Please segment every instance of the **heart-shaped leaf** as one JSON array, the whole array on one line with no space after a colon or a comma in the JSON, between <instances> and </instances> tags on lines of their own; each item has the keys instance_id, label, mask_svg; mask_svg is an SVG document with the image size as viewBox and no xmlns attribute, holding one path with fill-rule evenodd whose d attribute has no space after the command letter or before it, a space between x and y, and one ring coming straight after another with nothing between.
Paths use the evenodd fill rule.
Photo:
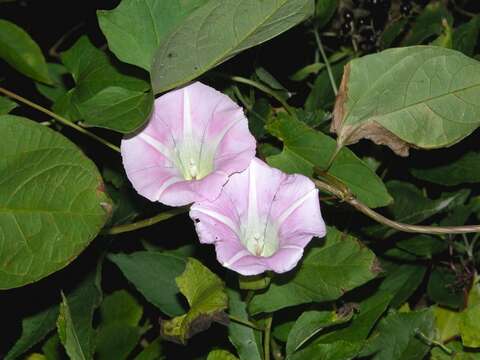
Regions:
<instances>
[{"instance_id":1,"label":"heart-shaped leaf","mask_svg":"<svg viewBox=\"0 0 480 360\"><path fill-rule=\"evenodd\" d=\"M98 233L110 215L111 203L104 191L102 179L95 165L72 143L61 135L44 126L20 117L5 115L0 117L0 131L4 140L0 144L0 186L2 190L0 194L0 289L6 289L21 286L38 280L64 267L79 255Z\"/></svg>"}]
</instances>

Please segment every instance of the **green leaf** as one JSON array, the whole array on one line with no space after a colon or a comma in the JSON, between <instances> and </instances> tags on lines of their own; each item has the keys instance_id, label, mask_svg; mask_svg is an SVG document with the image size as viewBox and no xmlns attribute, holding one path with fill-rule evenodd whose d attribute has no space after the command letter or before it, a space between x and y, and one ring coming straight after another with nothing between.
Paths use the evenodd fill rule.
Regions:
<instances>
[{"instance_id":1,"label":"green leaf","mask_svg":"<svg viewBox=\"0 0 480 360\"><path fill-rule=\"evenodd\" d=\"M288 336L286 347L286 351L287 357L291 356L296 351L310 339L319 332L328 327L345 323L351 320L353 313L353 309L346 314L339 314L334 311L316 311L316 310L304 312L296 321Z\"/></svg>"},{"instance_id":2,"label":"green leaf","mask_svg":"<svg viewBox=\"0 0 480 360\"><path fill-rule=\"evenodd\" d=\"M18 106L19 105L15 102L5 97L0 96L0 115L4 115L7 114Z\"/></svg>"},{"instance_id":3,"label":"green leaf","mask_svg":"<svg viewBox=\"0 0 480 360\"><path fill-rule=\"evenodd\" d=\"M101 322L98 329L96 359L102 360L115 359L126 359L135 347L140 339L142 333L142 329L138 325L143 315L143 309L133 297L129 293L124 290L119 290L107 296L102 303L100 309Z\"/></svg>"},{"instance_id":4,"label":"green leaf","mask_svg":"<svg viewBox=\"0 0 480 360\"><path fill-rule=\"evenodd\" d=\"M123 0L114 10L98 10L97 15L100 27L108 42L109 48L118 58L124 62L138 66L149 71L156 51L163 42L168 34L196 9L206 3L208 0L174 0L167 1L145 0Z\"/></svg>"},{"instance_id":5,"label":"green leaf","mask_svg":"<svg viewBox=\"0 0 480 360\"><path fill-rule=\"evenodd\" d=\"M0 145L0 186L2 190L0 196L0 289L6 289L21 286L38 280L64 267L76 258L97 235L109 217L111 206L109 199L103 190L103 182L95 165L71 142L61 135L44 126L20 117L5 115L0 117L0 132L4 138Z\"/></svg>"},{"instance_id":6,"label":"green leaf","mask_svg":"<svg viewBox=\"0 0 480 360\"><path fill-rule=\"evenodd\" d=\"M151 110L153 99L148 82L134 74L133 69L121 66L110 59L107 54L94 47L87 37L82 36L70 49L61 54L62 61L75 80L75 87L66 99L59 98L58 102L63 101L66 108L73 107L73 114L82 118L87 125L102 127L125 133L133 132L144 124Z\"/></svg>"},{"instance_id":7,"label":"green leaf","mask_svg":"<svg viewBox=\"0 0 480 360\"><path fill-rule=\"evenodd\" d=\"M262 360L262 355L261 348L257 342L257 339L255 335L255 331L251 328L233 321L230 321L228 327L228 335L230 342L234 345L241 360ZM239 293L229 289L227 291L229 302L229 314L242 320L249 321L248 314L246 310L246 304L241 301Z\"/></svg>"},{"instance_id":8,"label":"green leaf","mask_svg":"<svg viewBox=\"0 0 480 360\"><path fill-rule=\"evenodd\" d=\"M59 310L57 305L48 308L36 314L22 319L22 331L21 336L7 354L4 360L13 360L18 358L27 351L42 340L55 328L55 324L57 319Z\"/></svg>"},{"instance_id":9,"label":"green leaf","mask_svg":"<svg viewBox=\"0 0 480 360\"><path fill-rule=\"evenodd\" d=\"M340 340L333 343L317 344L315 346L309 347L296 353L289 359L294 360L309 360L313 359L332 360L346 360L353 359L359 352L363 346L363 342L353 342Z\"/></svg>"},{"instance_id":10,"label":"green leaf","mask_svg":"<svg viewBox=\"0 0 480 360\"><path fill-rule=\"evenodd\" d=\"M42 351L45 356L47 360L61 360L65 358L65 352L60 340L59 336L57 332L55 332L50 338L45 341L42 347Z\"/></svg>"},{"instance_id":11,"label":"green leaf","mask_svg":"<svg viewBox=\"0 0 480 360\"><path fill-rule=\"evenodd\" d=\"M156 339L147 345L148 346L143 349L142 352L135 357L134 360L158 360L165 359L165 356L163 356L163 352L161 342L161 338L159 337Z\"/></svg>"},{"instance_id":12,"label":"green leaf","mask_svg":"<svg viewBox=\"0 0 480 360\"><path fill-rule=\"evenodd\" d=\"M423 281L427 269L425 266L419 265L402 264L392 266L388 269L386 277L380 285L378 291L392 296L392 300L389 306L396 308L404 304L417 289Z\"/></svg>"},{"instance_id":13,"label":"green leaf","mask_svg":"<svg viewBox=\"0 0 480 360\"><path fill-rule=\"evenodd\" d=\"M185 269L186 263L184 258L164 253L158 252L140 251L129 255L123 254L112 254L107 257L118 266L126 278L135 285L135 286L146 299L153 304L158 307L161 311L170 316L176 316L182 314L185 310L178 298L179 290L174 279L183 273Z\"/></svg>"},{"instance_id":14,"label":"green leaf","mask_svg":"<svg viewBox=\"0 0 480 360\"><path fill-rule=\"evenodd\" d=\"M169 35L165 39L156 52L151 70L152 83L155 94L166 91L190 81L244 50L264 42L291 28L314 13L314 0L211 0L195 11L187 18Z\"/></svg>"},{"instance_id":15,"label":"green leaf","mask_svg":"<svg viewBox=\"0 0 480 360\"><path fill-rule=\"evenodd\" d=\"M476 348L480 348L480 325L479 321L480 317L480 304L475 304L477 305L470 306L463 312L459 324L459 329L461 334L462 340L463 345L469 347Z\"/></svg>"},{"instance_id":16,"label":"green leaf","mask_svg":"<svg viewBox=\"0 0 480 360\"><path fill-rule=\"evenodd\" d=\"M238 360L237 357L236 357L229 352L225 350L221 350L215 349L217 350L212 350L208 355L207 360Z\"/></svg>"},{"instance_id":17,"label":"green leaf","mask_svg":"<svg viewBox=\"0 0 480 360\"><path fill-rule=\"evenodd\" d=\"M379 39L381 46L383 49L387 48L392 47L396 40L404 30L408 22L407 18L402 18L387 24Z\"/></svg>"},{"instance_id":18,"label":"green leaf","mask_svg":"<svg viewBox=\"0 0 480 360\"><path fill-rule=\"evenodd\" d=\"M68 74L67 69L63 65L55 63L47 63L47 67L52 81L52 85L48 85L41 83L35 83L36 89L45 97L54 103L68 91L67 87L63 79L64 75Z\"/></svg>"},{"instance_id":19,"label":"green leaf","mask_svg":"<svg viewBox=\"0 0 480 360\"><path fill-rule=\"evenodd\" d=\"M429 298L439 304L455 309L462 308L464 303L464 296L463 291L455 286L457 279L456 274L449 269L441 267L435 267L431 272L427 287L427 293Z\"/></svg>"},{"instance_id":20,"label":"green leaf","mask_svg":"<svg viewBox=\"0 0 480 360\"><path fill-rule=\"evenodd\" d=\"M475 48L477 44L477 40L480 32L480 16L476 16L468 22L461 25L453 31L453 49L463 52L466 56L473 56Z\"/></svg>"},{"instance_id":21,"label":"green leaf","mask_svg":"<svg viewBox=\"0 0 480 360\"><path fill-rule=\"evenodd\" d=\"M397 247L410 253L420 257L424 257L430 259L435 255L444 251L447 249L447 243L445 240L438 237L426 235L418 235L396 242Z\"/></svg>"},{"instance_id":22,"label":"green leaf","mask_svg":"<svg viewBox=\"0 0 480 360\"><path fill-rule=\"evenodd\" d=\"M325 243L321 246L311 248L304 258L302 263L296 271L286 274L278 275L272 279L272 283L267 291L254 297L250 303L249 309L251 314L257 314L263 312L272 312L287 307L309 302L321 302L335 300L346 292L363 284L376 277L379 271L375 255L355 238L342 233L334 228L329 228Z\"/></svg>"},{"instance_id":23,"label":"green leaf","mask_svg":"<svg viewBox=\"0 0 480 360\"><path fill-rule=\"evenodd\" d=\"M310 64L301 68L291 75L290 78L293 81L303 81L309 76L313 74L316 74L325 67L324 63L315 62L317 63Z\"/></svg>"},{"instance_id":24,"label":"green leaf","mask_svg":"<svg viewBox=\"0 0 480 360\"><path fill-rule=\"evenodd\" d=\"M422 12L417 18L404 42L404 46L416 45L420 44L432 36L441 34L443 30L442 21L445 19L449 24L453 24L453 17L445 7L440 3L433 3L426 6Z\"/></svg>"},{"instance_id":25,"label":"green leaf","mask_svg":"<svg viewBox=\"0 0 480 360\"><path fill-rule=\"evenodd\" d=\"M60 306L60 314L57 323L57 328L61 341L64 346L67 353L72 359L93 359L93 355L95 348L95 338L96 334L92 324L95 309L99 306L102 298L102 293L100 285L101 273L101 262L99 262L96 269L86 276L81 282L71 293L65 296L62 292L62 297L63 301Z\"/></svg>"},{"instance_id":26,"label":"green leaf","mask_svg":"<svg viewBox=\"0 0 480 360\"><path fill-rule=\"evenodd\" d=\"M338 3L338 0L317 0L315 10L315 16L318 28L321 29L329 23L336 11Z\"/></svg>"},{"instance_id":27,"label":"green leaf","mask_svg":"<svg viewBox=\"0 0 480 360\"><path fill-rule=\"evenodd\" d=\"M0 19L0 59L4 60L18 71L32 79L46 83L51 83L45 59L39 47L28 34L23 29L8 21Z\"/></svg>"},{"instance_id":28,"label":"green leaf","mask_svg":"<svg viewBox=\"0 0 480 360\"><path fill-rule=\"evenodd\" d=\"M163 337L180 343L185 344L189 338L201 331L208 329L213 321L226 322L228 318L223 311L228 307L228 299L224 284L221 279L198 261L193 258L188 258L187 264L184 272L179 276L175 280L181 292L186 298L189 304L190 308L187 313L169 320L161 321L161 333Z\"/></svg>"},{"instance_id":29,"label":"green leaf","mask_svg":"<svg viewBox=\"0 0 480 360\"><path fill-rule=\"evenodd\" d=\"M436 184L448 186L454 186L465 183L480 183L480 153L476 152L468 152L457 160L453 162L450 161L448 164L430 168L409 169L412 175L419 179L431 182Z\"/></svg>"},{"instance_id":30,"label":"green leaf","mask_svg":"<svg viewBox=\"0 0 480 360\"><path fill-rule=\"evenodd\" d=\"M97 337L97 350L95 359L102 360L108 360L113 359L118 360L122 360L126 359L138 343L141 337L142 333L140 328L136 326L132 326L120 321L116 322L110 323L100 328Z\"/></svg>"},{"instance_id":31,"label":"green leaf","mask_svg":"<svg viewBox=\"0 0 480 360\"><path fill-rule=\"evenodd\" d=\"M91 358L84 353L76 332L68 305L66 297L62 294L62 298L63 300L60 306L60 314L57 321L57 327L60 339L63 344L68 355L70 359L75 360L86 360Z\"/></svg>"},{"instance_id":32,"label":"green leaf","mask_svg":"<svg viewBox=\"0 0 480 360\"><path fill-rule=\"evenodd\" d=\"M354 144L363 137L388 146L399 155L406 156L411 145L421 148L428 149L450 146L465 138L480 125L480 105L476 100L480 94L480 63L454 50L429 46L415 46L413 47L395 48L353 60L347 65L335 106L332 128L338 135L338 143L342 145Z\"/></svg>"},{"instance_id":33,"label":"green leaf","mask_svg":"<svg viewBox=\"0 0 480 360\"><path fill-rule=\"evenodd\" d=\"M323 68L320 72L316 78L311 91L306 100L305 105L305 109L308 111L314 111L320 108L321 109L329 108L333 104L335 100L335 95L333 91L327 70ZM334 79L337 84L341 79L344 71L344 67L348 60L345 60L331 66L332 72Z\"/></svg>"},{"instance_id":34,"label":"green leaf","mask_svg":"<svg viewBox=\"0 0 480 360\"><path fill-rule=\"evenodd\" d=\"M321 132L314 130L303 123L286 114L278 116L276 120L271 122L267 125L267 130L285 144L281 154L268 157L267 161L270 165L288 173L299 173L311 177L313 173L313 168L317 167L321 169L327 168L330 160L336 149L336 144L334 140ZM328 170L328 174L336 178L347 185L356 196L370 207L376 207L388 205L392 200L380 178L366 164L347 148L342 148Z\"/></svg>"},{"instance_id":35,"label":"green leaf","mask_svg":"<svg viewBox=\"0 0 480 360\"><path fill-rule=\"evenodd\" d=\"M431 309L425 309L420 311L404 313L400 312L390 314L380 321L375 334L372 337L372 341L369 348L371 354L375 353L373 359L377 360L382 359L396 360L405 359L421 359L429 352L429 346L425 342L418 338L417 333L420 332L428 338L433 338L434 334L434 317Z\"/></svg>"},{"instance_id":36,"label":"green leaf","mask_svg":"<svg viewBox=\"0 0 480 360\"><path fill-rule=\"evenodd\" d=\"M454 352L453 356L448 354L442 349L438 347L434 347L431 352L431 360L480 360L480 351L474 349L464 348L460 341L450 341L446 346Z\"/></svg>"},{"instance_id":37,"label":"green leaf","mask_svg":"<svg viewBox=\"0 0 480 360\"><path fill-rule=\"evenodd\" d=\"M463 197L464 193L460 191L455 193L447 194L435 200L430 199L421 191L412 184L395 180L387 182L387 188L394 200L392 204L388 206L388 211L396 221L405 223L414 224L418 223L438 213L449 209L450 206L454 204L456 200ZM366 232L372 236L382 238L387 238L398 231L381 225L373 225Z\"/></svg>"},{"instance_id":38,"label":"green leaf","mask_svg":"<svg viewBox=\"0 0 480 360\"><path fill-rule=\"evenodd\" d=\"M138 127L139 119L147 119L152 109L153 97L151 92L134 91L115 86L109 86L99 92L84 102L78 104L78 110L83 119L87 120L89 125L111 129L125 133L130 132Z\"/></svg>"},{"instance_id":39,"label":"green leaf","mask_svg":"<svg viewBox=\"0 0 480 360\"><path fill-rule=\"evenodd\" d=\"M138 325L143 313L143 309L133 297L129 293L124 290L121 290L114 292L105 298L101 305L100 310L102 325L117 322L121 322L127 325L135 326Z\"/></svg>"},{"instance_id":40,"label":"green leaf","mask_svg":"<svg viewBox=\"0 0 480 360\"><path fill-rule=\"evenodd\" d=\"M459 335L459 324L461 320L462 316L459 312L448 309L438 306L434 306L433 309L435 316L435 322L437 338L443 343Z\"/></svg>"}]
</instances>

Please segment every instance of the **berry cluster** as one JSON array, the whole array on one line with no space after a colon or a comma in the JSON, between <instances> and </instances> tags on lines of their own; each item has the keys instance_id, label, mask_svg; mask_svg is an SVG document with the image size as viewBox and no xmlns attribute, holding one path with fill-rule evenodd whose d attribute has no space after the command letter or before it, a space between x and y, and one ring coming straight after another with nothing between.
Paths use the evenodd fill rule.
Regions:
<instances>
[{"instance_id":1,"label":"berry cluster","mask_svg":"<svg viewBox=\"0 0 480 360\"><path fill-rule=\"evenodd\" d=\"M410 16L413 6L411 0L345 0L340 2L339 11L340 19L338 27L339 34L345 43L351 43L355 49L364 52L372 52L377 50L379 45L379 36L392 16L392 12L404 17Z\"/></svg>"}]
</instances>

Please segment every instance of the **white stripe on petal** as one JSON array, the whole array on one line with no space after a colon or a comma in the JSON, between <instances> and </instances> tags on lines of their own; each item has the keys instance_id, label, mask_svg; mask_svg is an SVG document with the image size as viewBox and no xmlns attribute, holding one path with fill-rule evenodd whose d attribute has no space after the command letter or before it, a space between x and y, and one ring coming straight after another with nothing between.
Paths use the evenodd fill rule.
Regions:
<instances>
[{"instance_id":1,"label":"white stripe on petal","mask_svg":"<svg viewBox=\"0 0 480 360\"><path fill-rule=\"evenodd\" d=\"M229 228L238 236L239 232L238 233L238 228L232 220L226 216L223 215L215 211L198 207L194 207L196 208L194 210L202 213L211 217L212 218L225 225Z\"/></svg>"},{"instance_id":2,"label":"white stripe on petal","mask_svg":"<svg viewBox=\"0 0 480 360\"><path fill-rule=\"evenodd\" d=\"M308 192L298 199L285 210L278 218L277 222L277 226L280 227L287 218L298 208L310 197L315 194L316 195L318 190L314 188Z\"/></svg>"},{"instance_id":3,"label":"white stripe on petal","mask_svg":"<svg viewBox=\"0 0 480 360\"><path fill-rule=\"evenodd\" d=\"M256 184L256 176L255 169L256 165L253 161L249 168L249 189L248 200L247 231L247 238L251 237L250 236L250 231L255 231L257 228L256 224L259 222L258 215L257 191Z\"/></svg>"},{"instance_id":4,"label":"white stripe on petal","mask_svg":"<svg viewBox=\"0 0 480 360\"><path fill-rule=\"evenodd\" d=\"M171 154L169 149L163 144L154 138L147 134L143 132L137 135L137 136L145 142L150 145L154 148L165 157L170 160L171 160L170 154Z\"/></svg>"},{"instance_id":5,"label":"white stripe on petal","mask_svg":"<svg viewBox=\"0 0 480 360\"><path fill-rule=\"evenodd\" d=\"M236 254L227 261L223 263L223 266L228 267L239 261L241 259L249 255L251 255L251 253L246 250L242 250Z\"/></svg>"},{"instance_id":6,"label":"white stripe on petal","mask_svg":"<svg viewBox=\"0 0 480 360\"><path fill-rule=\"evenodd\" d=\"M303 251L304 248L296 245L284 245L279 248L281 249L291 249Z\"/></svg>"},{"instance_id":7,"label":"white stripe on petal","mask_svg":"<svg viewBox=\"0 0 480 360\"><path fill-rule=\"evenodd\" d=\"M167 190L167 188L174 184L185 180L182 179L177 177L178 176L173 176L164 182L158 190L155 197L157 200L158 201L163 193Z\"/></svg>"}]
</instances>

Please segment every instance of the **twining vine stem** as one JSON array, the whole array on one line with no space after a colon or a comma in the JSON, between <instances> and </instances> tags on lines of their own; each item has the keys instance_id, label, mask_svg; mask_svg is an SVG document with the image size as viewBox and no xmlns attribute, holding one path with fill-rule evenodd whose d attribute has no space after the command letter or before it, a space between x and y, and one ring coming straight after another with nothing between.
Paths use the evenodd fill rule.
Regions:
<instances>
[{"instance_id":1,"label":"twining vine stem","mask_svg":"<svg viewBox=\"0 0 480 360\"><path fill-rule=\"evenodd\" d=\"M99 142L113 150L120 153L120 148L117 146L98 136L82 127L71 121L35 103L0 86L0 92L9 97L48 115L64 125L72 128Z\"/></svg>"},{"instance_id":2,"label":"twining vine stem","mask_svg":"<svg viewBox=\"0 0 480 360\"><path fill-rule=\"evenodd\" d=\"M265 320L264 339L263 338L264 346L264 360L270 360L270 344L271 328L273 319L273 315L271 313Z\"/></svg>"},{"instance_id":3,"label":"twining vine stem","mask_svg":"<svg viewBox=\"0 0 480 360\"><path fill-rule=\"evenodd\" d=\"M377 222L403 232L413 233L434 234L451 234L472 233L476 233L480 232L480 225L450 226L428 226L414 225L397 222L387 218L379 213L373 210L358 200L348 191L342 190L323 181L318 179L313 180L318 188L334 195L341 200L349 204L359 211Z\"/></svg>"}]
</instances>

